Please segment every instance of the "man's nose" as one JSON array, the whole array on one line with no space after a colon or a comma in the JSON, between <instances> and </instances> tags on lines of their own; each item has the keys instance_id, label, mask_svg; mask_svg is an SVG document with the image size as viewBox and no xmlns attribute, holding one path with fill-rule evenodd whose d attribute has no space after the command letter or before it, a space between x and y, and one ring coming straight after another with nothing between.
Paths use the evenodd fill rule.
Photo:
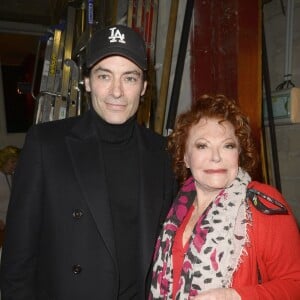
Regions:
<instances>
[{"instance_id":1,"label":"man's nose","mask_svg":"<svg viewBox=\"0 0 300 300\"><path fill-rule=\"evenodd\" d=\"M112 94L114 97L115 98L120 98L123 94L123 89L122 84L120 79L114 79L112 83Z\"/></svg>"}]
</instances>

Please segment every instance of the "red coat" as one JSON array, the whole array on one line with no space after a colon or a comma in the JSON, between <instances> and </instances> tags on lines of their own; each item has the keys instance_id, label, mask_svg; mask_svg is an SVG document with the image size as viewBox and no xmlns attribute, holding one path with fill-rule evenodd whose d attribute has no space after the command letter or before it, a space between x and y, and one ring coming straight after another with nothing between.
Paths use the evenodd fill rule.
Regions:
<instances>
[{"instance_id":1,"label":"red coat","mask_svg":"<svg viewBox=\"0 0 300 300\"><path fill-rule=\"evenodd\" d=\"M289 299L300 300L300 240L299 229L294 217L291 213L288 215L267 215L260 212L251 204L251 210L253 218L253 224L248 231L250 244L247 249L248 255L243 257L243 261L234 275L232 287L237 290L243 300L252 300L261 299L265 300L272 299L288 300ZM278 200L286 206L289 206L281 194L274 188L268 185L256 182L251 182L249 187L262 192ZM258 276L257 265L262 279L262 284L258 284Z\"/></svg>"}]
</instances>

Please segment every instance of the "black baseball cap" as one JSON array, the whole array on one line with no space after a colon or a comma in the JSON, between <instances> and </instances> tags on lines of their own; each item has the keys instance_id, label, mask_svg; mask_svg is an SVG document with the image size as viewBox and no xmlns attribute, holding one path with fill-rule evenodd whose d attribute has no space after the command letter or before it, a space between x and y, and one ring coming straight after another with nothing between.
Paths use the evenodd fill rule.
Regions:
<instances>
[{"instance_id":1,"label":"black baseball cap","mask_svg":"<svg viewBox=\"0 0 300 300\"><path fill-rule=\"evenodd\" d=\"M97 31L92 35L87 45L86 54L86 65L89 70L92 67L98 62L104 58L110 56L115 55L119 55L125 57L133 62L143 70L147 70L147 59L146 48L145 43L141 35L135 31L131 28L123 25L114 25Z\"/></svg>"}]
</instances>

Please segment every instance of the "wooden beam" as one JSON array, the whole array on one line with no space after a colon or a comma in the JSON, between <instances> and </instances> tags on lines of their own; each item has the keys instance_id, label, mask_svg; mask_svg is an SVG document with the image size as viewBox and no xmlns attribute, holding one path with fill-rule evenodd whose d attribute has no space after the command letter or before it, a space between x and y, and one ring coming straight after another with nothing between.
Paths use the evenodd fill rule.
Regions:
<instances>
[{"instance_id":1,"label":"wooden beam","mask_svg":"<svg viewBox=\"0 0 300 300\"><path fill-rule=\"evenodd\" d=\"M177 14L178 10L179 0L172 0L171 3L168 28L165 47L165 52L163 64L162 76L159 94L159 97L156 109L155 116L154 129L157 133L162 134L165 117L167 99L168 93L170 74L172 59L174 40L176 28Z\"/></svg>"}]
</instances>

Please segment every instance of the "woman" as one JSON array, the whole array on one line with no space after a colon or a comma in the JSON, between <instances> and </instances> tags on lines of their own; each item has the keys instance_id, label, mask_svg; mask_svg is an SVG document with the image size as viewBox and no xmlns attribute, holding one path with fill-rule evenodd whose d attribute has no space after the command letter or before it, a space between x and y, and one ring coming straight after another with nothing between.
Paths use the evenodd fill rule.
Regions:
<instances>
[{"instance_id":1,"label":"woman","mask_svg":"<svg viewBox=\"0 0 300 300\"><path fill-rule=\"evenodd\" d=\"M14 172L19 154L20 150L18 147L12 146L7 146L0 150L0 232L4 230L5 226L6 219L6 215L9 201L12 181L12 176Z\"/></svg>"},{"instance_id":2,"label":"woman","mask_svg":"<svg viewBox=\"0 0 300 300\"><path fill-rule=\"evenodd\" d=\"M12 177L16 166L20 151L19 147L11 146L7 146L0 150L0 247L2 247L4 239L4 234L6 222L6 217L10 196L11 187L12 183Z\"/></svg>"},{"instance_id":3,"label":"woman","mask_svg":"<svg viewBox=\"0 0 300 300\"><path fill-rule=\"evenodd\" d=\"M235 103L222 95L212 96L205 95L192 105L191 109L179 116L174 130L169 139L168 148L173 156L174 170L183 185L167 217L157 243L154 255L152 283L149 299L192 299L196 300L249 299L300 299L300 244L299 233L295 219L282 195L274 187L251 180L251 174L254 174L258 160L248 121Z\"/></svg>"}]
</instances>

